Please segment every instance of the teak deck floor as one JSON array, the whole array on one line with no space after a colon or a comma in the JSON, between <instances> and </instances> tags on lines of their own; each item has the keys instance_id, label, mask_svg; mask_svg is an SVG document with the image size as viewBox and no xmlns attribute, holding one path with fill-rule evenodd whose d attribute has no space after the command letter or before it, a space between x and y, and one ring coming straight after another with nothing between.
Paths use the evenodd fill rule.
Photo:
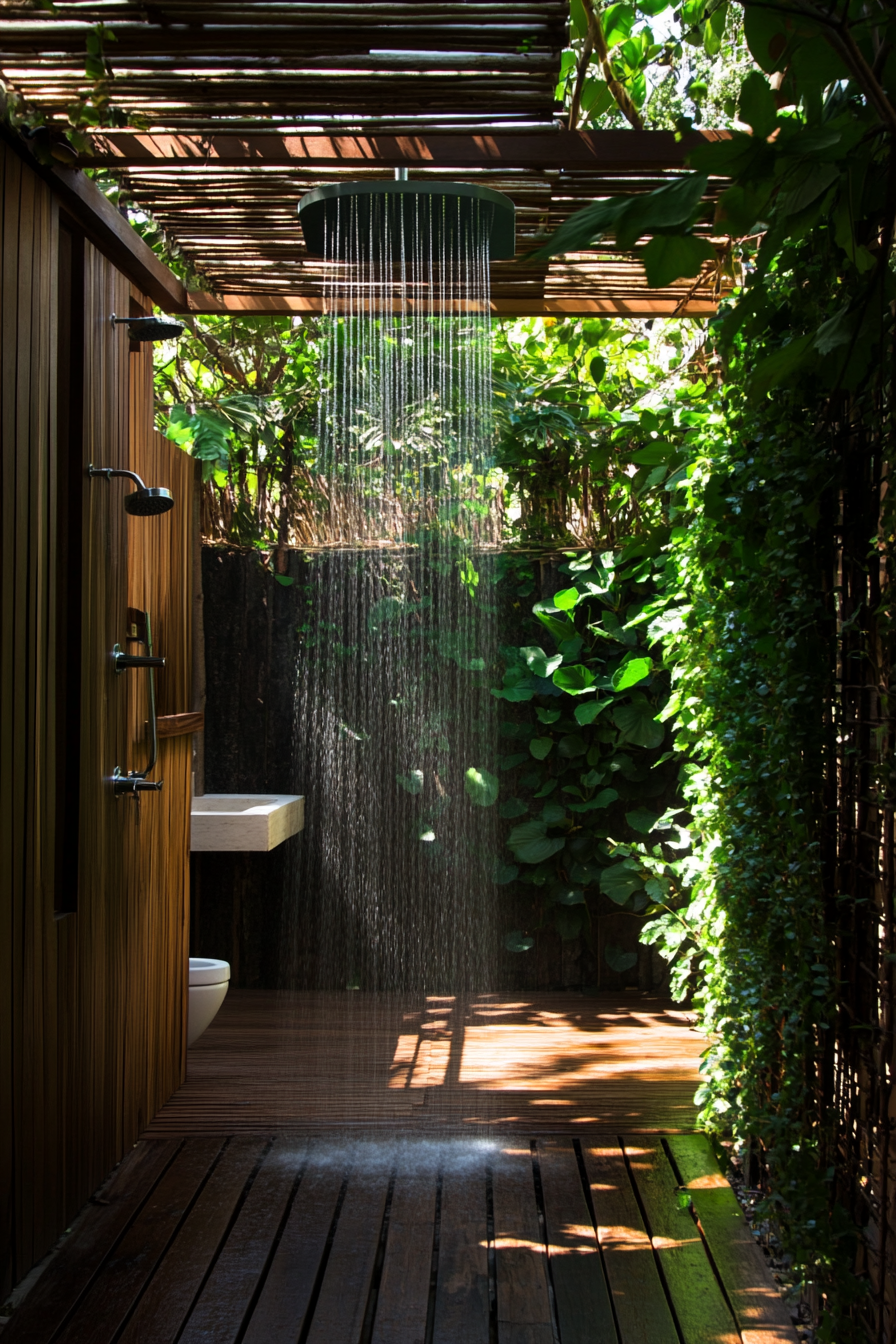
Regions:
<instances>
[{"instance_id":1,"label":"teak deck floor","mask_svg":"<svg viewBox=\"0 0 896 1344\"><path fill-rule=\"evenodd\" d=\"M527 1133L591 1130L665 1132L694 1129L698 1061L706 1042L689 1028L688 1016L657 997L629 994L587 996L565 993L478 997L465 1003L448 997L390 996L358 993L281 995L260 991L233 990L215 1020L189 1053L187 1080L149 1125L145 1137L300 1130L351 1125L487 1131L497 1126Z\"/></svg>"},{"instance_id":2,"label":"teak deck floor","mask_svg":"<svg viewBox=\"0 0 896 1344\"><path fill-rule=\"evenodd\" d=\"M787 1312L704 1135L636 1136L615 1141L595 1136L428 1139L290 1136L282 1135L142 1140L122 1163L111 1186L84 1218L13 1317L2 1344L315 1344L783 1344L796 1338Z\"/></svg>"}]
</instances>

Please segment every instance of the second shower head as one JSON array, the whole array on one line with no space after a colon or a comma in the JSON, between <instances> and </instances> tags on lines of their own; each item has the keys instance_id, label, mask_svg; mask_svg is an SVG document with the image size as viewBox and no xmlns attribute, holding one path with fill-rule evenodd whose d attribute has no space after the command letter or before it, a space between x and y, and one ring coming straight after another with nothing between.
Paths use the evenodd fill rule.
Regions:
<instances>
[{"instance_id":1,"label":"second shower head","mask_svg":"<svg viewBox=\"0 0 896 1344\"><path fill-rule=\"evenodd\" d=\"M147 487L136 473L123 469L94 467L91 463L87 470L90 477L103 476L109 479L113 476L121 476L129 478L137 483L137 490L125 496L124 501L125 511L133 516L146 517L165 513L174 506L174 497L168 489L160 487Z\"/></svg>"}]
</instances>

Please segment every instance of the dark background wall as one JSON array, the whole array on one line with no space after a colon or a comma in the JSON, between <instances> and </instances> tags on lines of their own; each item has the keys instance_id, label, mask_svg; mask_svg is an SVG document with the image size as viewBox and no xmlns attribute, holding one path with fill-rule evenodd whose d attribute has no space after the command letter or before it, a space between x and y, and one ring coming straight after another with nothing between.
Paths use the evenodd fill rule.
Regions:
<instances>
[{"instance_id":1,"label":"dark background wall","mask_svg":"<svg viewBox=\"0 0 896 1344\"><path fill-rule=\"evenodd\" d=\"M293 767L293 715L299 627L305 618L302 555L288 552L286 576L296 580L291 586L280 584L255 553L214 546L202 547L206 671L205 792L301 792ZM192 855L192 953L229 960L235 986L275 989L278 978L284 890L304 840L300 834L268 853L199 853ZM637 943L638 922L600 896L596 958L580 939L562 942L555 932L539 932L535 949L523 955L500 951L501 987L523 990L558 988L647 988L662 981L663 963ZM497 889L496 898L504 904L500 928L528 927L539 920L531 905L540 899L534 888ZM623 975L611 970L603 960L603 948L608 942L639 953L639 965ZM558 576L550 564L537 565L536 582L545 598L556 591ZM308 797L305 810L314 808L314 798Z\"/></svg>"}]
</instances>

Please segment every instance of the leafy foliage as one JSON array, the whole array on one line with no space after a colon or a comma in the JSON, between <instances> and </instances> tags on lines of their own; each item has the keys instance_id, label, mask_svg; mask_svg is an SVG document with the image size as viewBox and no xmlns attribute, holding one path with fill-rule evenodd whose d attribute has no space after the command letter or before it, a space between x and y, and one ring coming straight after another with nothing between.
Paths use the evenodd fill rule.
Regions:
<instances>
[{"instance_id":1,"label":"leafy foliage","mask_svg":"<svg viewBox=\"0 0 896 1344\"><path fill-rule=\"evenodd\" d=\"M491 694L519 710L502 720L501 733L510 749L499 762L511 796L501 805L501 816L514 821L505 839L521 881L542 891L542 925L554 927L563 940L590 936L591 908L599 892L636 916L669 913L680 895L681 849L687 834L672 821L683 810L675 786L677 770L670 751L663 751L667 731L658 719L670 695L668 678L644 651L645 633L655 599L655 554L637 540L621 553L569 553L557 570L570 584L532 610L552 651L536 645L504 649L504 683ZM632 806L650 798L654 809ZM608 963L619 970L623 954ZM515 950L528 950L514 937Z\"/></svg>"}]
</instances>

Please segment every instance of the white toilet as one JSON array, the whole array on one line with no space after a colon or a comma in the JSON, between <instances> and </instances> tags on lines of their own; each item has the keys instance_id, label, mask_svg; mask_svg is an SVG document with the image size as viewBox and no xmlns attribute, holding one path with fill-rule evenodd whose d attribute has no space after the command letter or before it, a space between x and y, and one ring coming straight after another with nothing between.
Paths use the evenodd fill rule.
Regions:
<instances>
[{"instance_id":1,"label":"white toilet","mask_svg":"<svg viewBox=\"0 0 896 1344\"><path fill-rule=\"evenodd\" d=\"M190 1047L208 1027L220 1008L227 993L230 976L230 965L225 961L203 958L189 958L189 967L187 1043Z\"/></svg>"}]
</instances>

